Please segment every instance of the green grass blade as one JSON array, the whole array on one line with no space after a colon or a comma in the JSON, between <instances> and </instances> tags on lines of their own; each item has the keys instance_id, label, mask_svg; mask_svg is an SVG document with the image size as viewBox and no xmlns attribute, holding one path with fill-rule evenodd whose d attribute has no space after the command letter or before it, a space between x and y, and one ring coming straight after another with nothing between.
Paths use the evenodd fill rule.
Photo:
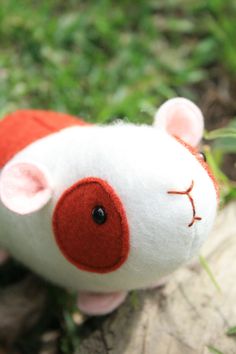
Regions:
<instances>
[{"instance_id":1,"label":"green grass blade","mask_svg":"<svg viewBox=\"0 0 236 354\"><path fill-rule=\"evenodd\" d=\"M201 255L200 254L199 259L200 263L208 275L213 284L218 291L221 292L221 288L216 279L212 271L211 270L207 261L206 258Z\"/></svg>"},{"instance_id":2,"label":"green grass blade","mask_svg":"<svg viewBox=\"0 0 236 354\"><path fill-rule=\"evenodd\" d=\"M236 326L229 328L226 334L229 336L236 336Z\"/></svg>"},{"instance_id":3,"label":"green grass blade","mask_svg":"<svg viewBox=\"0 0 236 354\"><path fill-rule=\"evenodd\" d=\"M214 130L210 132L205 132L204 138L207 140L212 140L220 138L226 138L224 137L231 138L235 138L236 140L236 129L234 128L230 128L230 127L228 128L223 128Z\"/></svg>"},{"instance_id":4,"label":"green grass blade","mask_svg":"<svg viewBox=\"0 0 236 354\"><path fill-rule=\"evenodd\" d=\"M225 354L223 352L219 350L212 346L209 346L207 347L210 353L215 354Z\"/></svg>"}]
</instances>

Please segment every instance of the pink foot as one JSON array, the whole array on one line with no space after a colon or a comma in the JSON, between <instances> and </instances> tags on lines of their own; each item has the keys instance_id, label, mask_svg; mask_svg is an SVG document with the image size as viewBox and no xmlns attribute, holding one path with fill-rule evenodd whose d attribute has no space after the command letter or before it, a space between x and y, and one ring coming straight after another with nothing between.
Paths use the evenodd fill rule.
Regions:
<instances>
[{"instance_id":1,"label":"pink foot","mask_svg":"<svg viewBox=\"0 0 236 354\"><path fill-rule=\"evenodd\" d=\"M82 313L95 316L108 314L109 313L116 309L117 307L123 303L128 293L124 292L104 293L81 292L78 295L77 304Z\"/></svg>"},{"instance_id":2,"label":"pink foot","mask_svg":"<svg viewBox=\"0 0 236 354\"><path fill-rule=\"evenodd\" d=\"M8 253L3 250L0 249L0 265L4 264L7 260L9 257Z\"/></svg>"}]
</instances>

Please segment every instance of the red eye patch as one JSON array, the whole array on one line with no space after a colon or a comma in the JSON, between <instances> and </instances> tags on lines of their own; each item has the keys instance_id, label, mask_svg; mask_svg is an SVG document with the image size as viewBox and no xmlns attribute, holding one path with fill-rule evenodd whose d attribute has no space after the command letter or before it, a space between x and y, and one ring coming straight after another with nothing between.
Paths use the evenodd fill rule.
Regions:
<instances>
[{"instance_id":1,"label":"red eye patch","mask_svg":"<svg viewBox=\"0 0 236 354\"><path fill-rule=\"evenodd\" d=\"M53 227L56 241L65 258L80 269L97 273L107 273L118 269L127 259L129 251L129 230L126 215L122 204L119 198L109 184L100 178L84 178L65 191L59 200L54 211L53 218Z\"/></svg>"},{"instance_id":2,"label":"red eye patch","mask_svg":"<svg viewBox=\"0 0 236 354\"><path fill-rule=\"evenodd\" d=\"M219 186L209 166L199 154L197 150L193 147L188 144L178 137L176 136L173 137L186 148L199 162L206 171L209 176L211 179L214 185L217 197L218 202L219 201L220 195Z\"/></svg>"}]
</instances>

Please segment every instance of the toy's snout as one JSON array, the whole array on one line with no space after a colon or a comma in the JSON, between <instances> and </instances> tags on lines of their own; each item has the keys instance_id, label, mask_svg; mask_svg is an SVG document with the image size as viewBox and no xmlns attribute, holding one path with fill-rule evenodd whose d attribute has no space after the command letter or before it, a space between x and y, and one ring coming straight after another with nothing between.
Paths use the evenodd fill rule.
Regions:
<instances>
[{"instance_id":1,"label":"toy's snout","mask_svg":"<svg viewBox=\"0 0 236 354\"><path fill-rule=\"evenodd\" d=\"M121 266L127 258L129 253L129 233L127 220L125 211L119 198L109 184L103 180L98 178L85 178L73 185L63 193L56 206L53 217L53 225L56 241L65 258L78 268L84 270L97 273L107 273L115 270Z\"/></svg>"},{"instance_id":2,"label":"toy's snout","mask_svg":"<svg viewBox=\"0 0 236 354\"><path fill-rule=\"evenodd\" d=\"M188 227L192 227L193 226L195 222L203 220L202 219L202 217L198 216L197 217L196 210L196 206L195 201L191 194L192 190L193 191L194 186L194 182L193 180L189 188L185 191L173 191L175 190L168 191L168 194L173 195L179 195L186 196L188 199L190 203L192 210L193 214L191 222L188 225Z\"/></svg>"}]
</instances>

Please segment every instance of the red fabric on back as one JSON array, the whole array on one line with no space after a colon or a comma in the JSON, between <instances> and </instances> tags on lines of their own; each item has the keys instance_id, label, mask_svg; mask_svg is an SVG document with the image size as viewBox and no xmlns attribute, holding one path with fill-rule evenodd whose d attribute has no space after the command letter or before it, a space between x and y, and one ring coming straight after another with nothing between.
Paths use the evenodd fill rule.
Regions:
<instances>
[{"instance_id":1,"label":"red fabric on back","mask_svg":"<svg viewBox=\"0 0 236 354\"><path fill-rule=\"evenodd\" d=\"M0 169L18 152L31 143L52 133L54 133L67 127L75 125L87 125L86 123L72 116L66 114L49 111L37 110L19 110L5 117L0 123Z\"/></svg>"},{"instance_id":2,"label":"red fabric on back","mask_svg":"<svg viewBox=\"0 0 236 354\"><path fill-rule=\"evenodd\" d=\"M54 211L53 220L53 225L56 241L65 258L77 267L83 270L98 273L107 273L115 270L121 266L127 259L129 252L129 230L125 211L119 198L108 183L98 178L89 177L81 180L65 191L59 200ZM92 210L97 206L104 206L107 215L107 219L105 223L100 225L95 223L92 217Z\"/></svg>"}]
</instances>

